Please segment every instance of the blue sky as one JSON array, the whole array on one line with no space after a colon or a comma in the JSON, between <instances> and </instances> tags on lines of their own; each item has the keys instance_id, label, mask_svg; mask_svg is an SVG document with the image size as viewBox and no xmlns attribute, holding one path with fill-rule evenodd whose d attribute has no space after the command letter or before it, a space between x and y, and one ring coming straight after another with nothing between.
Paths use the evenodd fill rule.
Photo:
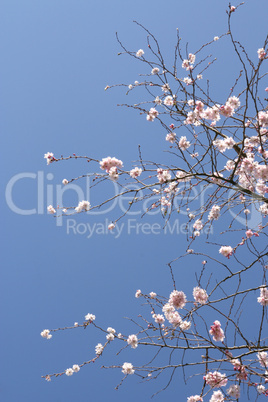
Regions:
<instances>
[{"instance_id":1,"label":"blue sky","mask_svg":"<svg viewBox=\"0 0 268 402\"><path fill-rule=\"evenodd\" d=\"M80 363L93 357L95 344L104 341L104 335L91 329L55 333L51 341L43 340L39 334L45 328L55 328L83 321L85 313L95 313L98 324L104 327L112 326L123 332L136 332L122 317L136 317L141 311L141 302L133 297L137 288L169 295L172 285L166 264L184 251L185 241L183 234L137 235L133 229L128 235L126 230L117 238L111 234L98 234L88 237L68 229L66 219L57 227L54 218L41 211L47 207L47 195L51 194L55 204L56 185L64 178L70 179L88 171L88 165L82 161L70 161L48 166L43 158L44 153L88 155L100 159L109 155L122 159L127 169L138 157L138 144L140 144L145 158L157 161L166 160L163 151L167 148L160 126L150 124L135 111L117 106L122 103L135 103L135 94L126 95L124 89L117 88L104 92L105 86L120 83L132 83L139 78L138 73L149 73L143 65L124 55L118 56L120 49L115 36L116 31L127 48L133 51L146 47L146 34L131 21L137 20L155 34L168 60L171 60L178 27L185 44L195 51L203 43L227 31L226 1L159 1L149 2L70 0L2 0L1 5L1 75L2 195L12 179L22 177L14 184L12 196L15 205L25 211L40 207L40 212L27 215L14 212L9 202L3 201L1 292L1 355L0 398L4 401L98 401L148 400L165 382L140 384L138 378L130 377L116 392L114 388L122 378L120 370L100 370L101 364L112 364L115 347L93 366L84 367L78 374L69 378L65 376L48 383L41 379L41 375L64 370L75 363ZM253 56L262 45L267 24L267 0L249 0L234 16L234 31ZM227 43L217 43L209 50L218 57L218 62L210 71L215 84L212 90L219 99L229 93L234 65L234 55ZM173 385L155 400L163 401L182 392L182 378L178 375ZM190 266L180 279L180 287L191 292L195 266ZM138 362L143 352L131 350L124 353L123 361ZM93 217L93 222L98 224L114 218L112 211ZM86 224L89 218L84 214L76 218L76 223ZM68 194L68 201L77 204L74 195ZM86 192L86 182L81 182L82 191ZM164 224L158 214L154 221ZM189 392L181 396L184 401Z\"/></svg>"}]
</instances>

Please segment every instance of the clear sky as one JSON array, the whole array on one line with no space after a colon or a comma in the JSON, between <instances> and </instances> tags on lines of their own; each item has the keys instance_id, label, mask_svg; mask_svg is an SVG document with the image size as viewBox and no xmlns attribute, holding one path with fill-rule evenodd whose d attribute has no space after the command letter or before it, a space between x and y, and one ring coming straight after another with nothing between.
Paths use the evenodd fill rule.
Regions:
<instances>
[{"instance_id":1,"label":"clear sky","mask_svg":"<svg viewBox=\"0 0 268 402\"><path fill-rule=\"evenodd\" d=\"M180 29L180 35L193 51L227 30L227 0L159 1L98 0L2 0L0 8L1 63L0 71L2 194L7 190L11 197L7 202L2 198L1 306L1 352L0 400L9 402L78 401L147 401L165 382L140 383L138 377L132 376L117 391L113 390L123 377L120 370L100 370L101 365L130 361L134 364L142 359L143 350L126 350L121 358L113 358L116 345L93 366L87 366L71 377L63 376L48 383L40 378L44 374L63 371L75 363L80 363L93 357L95 344L104 343L105 335L89 328L55 333L50 341L40 338L40 332L45 328L55 328L83 321L86 313L94 313L97 318L96 323L104 327L111 326L122 332L135 333L135 329L121 317L136 317L142 310L140 301L133 296L138 288L148 293L152 291L167 296L173 288L166 264L183 252L186 243L182 233L148 235L137 232L136 223L141 221L138 214L126 219L121 236L86 231L86 223L102 225L114 218L113 211L91 217L80 214L73 223L65 218L58 227L54 218L46 213L47 202L56 204L56 187L65 178L69 179L90 171L88 165L82 161L70 161L47 166L43 157L45 152L53 152L56 156L73 154L90 156L100 159L109 155L123 160L125 168L130 168L132 161L138 160L138 143L146 158L161 162L164 158L163 150L167 149L161 127L147 122L133 110L117 107L117 103L136 102L135 94L126 96L124 88L104 91L106 84L131 83L139 79L138 73L149 73L148 68L125 55L117 56L120 49L115 36L116 31L127 48L133 51L146 47L146 34L133 23L135 19L155 34L168 60L171 60L176 39L176 28ZM253 56L262 45L267 26L267 0L248 0L234 17L234 31ZM216 85L212 90L219 99L227 97L232 80L234 55L226 43L217 42L211 51L219 59L210 71ZM178 374L172 386L155 400L164 401L176 396L176 400L185 400L191 393L181 394L182 378ZM190 265L180 278L181 287L190 293L195 267ZM65 194L64 202L76 205L75 194ZM86 181L80 181L81 192L86 193ZM152 218L162 225L161 215ZM92 192L91 203L95 196Z\"/></svg>"}]
</instances>

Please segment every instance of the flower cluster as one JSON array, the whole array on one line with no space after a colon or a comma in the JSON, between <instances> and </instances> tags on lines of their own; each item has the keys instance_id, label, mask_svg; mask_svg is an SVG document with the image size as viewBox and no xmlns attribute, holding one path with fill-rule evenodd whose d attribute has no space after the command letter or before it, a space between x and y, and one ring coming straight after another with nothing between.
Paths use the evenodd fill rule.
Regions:
<instances>
[{"instance_id":1,"label":"flower cluster","mask_svg":"<svg viewBox=\"0 0 268 402\"><path fill-rule=\"evenodd\" d=\"M227 394L231 397L235 399L238 399L240 396L240 386L236 384L235 385L231 385L227 391Z\"/></svg>"},{"instance_id":2,"label":"flower cluster","mask_svg":"<svg viewBox=\"0 0 268 402\"><path fill-rule=\"evenodd\" d=\"M171 175L169 171L170 170L164 170L160 168L161 169L157 169L157 177L159 181L160 184L161 182L161 184L166 182L170 180L171 179Z\"/></svg>"},{"instance_id":3,"label":"flower cluster","mask_svg":"<svg viewBox=\"0 0 268 402\"><path fill-rule=\"evenodd\" d=\"M137 167L136 167L129 172L131 173L129 173L132 178L136 178L140 176L142 172L142 169Z\"/></svg>"},{"instance_id":4,"label":"flower cluster","mask_svg":"<svg viewBox=\"0 0 268 402\"><path fill-rule=\"evenodd\" d=\"M258 303L259 303L263 306L267 306L268 304L268 289L266 287L262 287L260 290L260 297L257 298Z\"/></svg>"},{"instance_id":5,"label":"flower cluster","mask_svg":"<svg viewBox=\"0 0 268 402\"><path fill-rule=\"evenodd\" d=\"M95 351L96 355L101 355L103 351L104 347L101 343L98 343L95 348Z\"/></svg>"},{"instance_id":6,"label":"flower cluster","mask_svg":"<svg viewBox=\"0 0 268 402\"><path fill-rule=\"evenodd\" d=\"M193 294L195 301L201 304L205 304L207 302L208 298L207 291L199 287L194 287L193 292Z\"/></svg>"},{"instance_id":7,"label":"flower cluster","mask_svg":"<svg viewBox=\"0 0 268 402\"><path fill-rule=\"evenodd\" d=\"M150 109L147 115L146 119L149 121L154 121L157 116L158 116L159 112L154 108L150 108Z\"/></svg>"},{"instance_id":8,"label":"flower cluster","mask_svg":"<svg viewBox=\"0 0 268 402\"><path fill-rule=\"evenodd\" d=\"M55 214L56 212L56 211L52 205L50 205L47 207L47 211L51 214Z\"/></svg>"},{"instance_id":9,"label":"flower cluster","mask_svg":"<svg viewBox=\"0 0 268 402\"><path fill-rule=\"evenodd\" d=\"M204 108L204 103L200 101L195 101L191 98L188 102L188 107L194 107L194 109L188 112L186 120L185 119L184 124L193 124L197 126L201 124L202 120L212 120L214 126L220 119L220 115L223 115L225 117L233 117L235 110L239 108L240 104L239 98L233 96L228 99L224 105L215 104L211 107ZM232 145L231 140L230 139L226 146L226 149Z\"/></svg>"},{"instance_id":10,"label":"flower cluster","mask_svg":"<svg viewBox=\"0 0 268 402\"><path fill-rule=\"evenodd\" d=\"M264 48L259 48L257 52L258 53L258 57L261 61L262 60L266 57L266 52Z\"/></svg>"},{"instance_id":11,"label":"flower cluster","mask_svg":"<svg viewBox=\"0 0 268 402\"><path fill-rule=\"evenodd\" d=\"M132 348L134 349L137 348L138 344L138 339L136 335L132 334L133 335L129 335L127 341L127 342L131 347Z\"/></svg>"},{"instance_id":12,"label":"flower cluster","mask_svg":"<svg viewBox=\"0 0 268 402\"><path fill-rule=\"evenodd\" d=\"M76 212L79 213L83 211L89 211L91 206L89 202L84 200L82 201L80 201L78 205L75 209Z\"/></svg>"},{"instance_id":13,"label":"flower cluster","mask_svg":"<svg viewBox=\"0 0 268 402\"><path fill-rule=\"evenodd\" d=\"M209 332L213 337L213 340L216 341L223 341L225 337L224 332L221 327L221 323L217 320L216 320L211 327L211 328Z\"/></svg>"},{"instance_id":14,"label":"flower cluster","mask_svg":"<svg viewBox=\"0 0 268 402\"><path fill-rule=\"evenodd\" d=\"M179 291L175 290L170 294L169 300L169 304L175 308L177 309L181 309L185 306L186 302L186 296L183 291Z\"/></svg>"},{"instance_id":15,"label":"flower cluster","mask_svg":"<svg viewBox=\"0 0 268 402\"><path fill-rule=\"evenodd\" d=\"M48 165L54 161L55 161L55 158L53 153L49 152L45 154L44 153L44 157L47 161L47 165Z\"/></svg>"},{"instance_id":16,"label":"flower cluster","mask_svg":"<svg viewBox=\"0 0 268 402\"><path fill-rule=\"evenodd\" d=\"M230 246L223 246L219 249L219 253L228 258L232 255L233 251L233 248Z\"/></svg>"},{"instance_id":17,"label":"flower cluster","mask_svg":"<svg viewBox=\"0 0 268 402\"><path fill-rule=\"evenodd\" d=\"M88 321L93 322L96 318L94 314L92 314L88 313L85 317L85 320Z\"/></svg>"},{"instance_id":18,"label":"flower cluster","mask_svg":"<svg viewBox=\"0 0 268 402\"><path fill-rule=\"evenodd\" d=\"M218 220L218 219L220 216L220 207L216 205L213 205L210 212L209 211L208 220Z\"/></svg>"},{"instance_id":19,"label":"flower cluster","mask_svg":"<svg viewBox=\"0 0 268 402\"><path fill-rule=\"evenodd\" d=\"M186 136L181 136L180 140L179 141L179 148L183 151L184 151L190 147L191 145L189 141L187 140Z\"/></svg>"},{"instance_id":20,"label":"flower cluster","mask_svg":"<svg viewBox=\"0 0 268 402\"><path fill-rule=\"evenodd\" d=\"M176 134L173 132L169 133L166 135L166 141L167 141L173 144L175 142L176 138Z\"/></svg>"},{"instance_id":21,"label":"flower cluster","mask_svg":"<svg viewBox=\"0 0 268 402\"><path fill-rule=\"evenodd\" d=\"M221 374L220 372L216 371L212 372L208 372L204 377L204 379L208 385L212 388L218 388L226 385L228 380L225 374Z\"/></svg>"},{"instance_id":22,"label":"flower cluster","mask_svg":"<svg viewBox=\"0 0 268 402\"><path fill-rule=\"evenodd\" d=\"M72 368L69 368L65 370L65 374L68 376L74 375L72 374L75 372L79 372L80 370L80 366L76 364L74 364Z\"/></svg>"},{"instance_id":23,"label":"flower cluster","mask_svg":"<svg viewBox=\"0 0 268 402\"><path fill-rule=\"evenodd\" d=\"M193 396L191 396L187 398L187 402L203 402L203 398L201 396L197 395Z\"/></svg>"},{"instance_id":24,"label":"flower cluster","mask_svg":"<svg viewBox=\"0 0 268 402\"><path fill-rule=\"evenodd\" d=\"M122 372L127 375L129 375L134 374L135 370L133 369L133 365L130 363L125 362L122 366Z\"/></svg>"},{"instance_id":25,"label":"flower cluster","mask_svg":"<svg viewBox=\"0 0 268 402\"><path fill-rule=\"evenodd\" d=\"M187 71L193 69L193 65L195 62L196 56L194 54L190 53L189 52L188 59L184 59L182 63L182 68L186 69Z\"/></svg>"},{"instance_id":26,"label":"flower cluster","mask_svg":"<svg viewBox=\"0 0 268 402\"><path fill-rule=\"evenodd\" d=\"M103 158L100 162L100 167L102 170L106 170L107 173L109 173L112 167L113 168L122 168L123 166L123 162L120 160L114 157L105 157L107 158Z\"/></svg>"},{"instance_id":27,"label":"flower cluster","mask_svg":"<svg viewBox=\"0 0 268 402\"><path fill-rule=\"evenodd\" d=\"M267 352L259 352L258 351L257 356L259 360L260 365L263 367L264 367L268 368L268 359Z\"/></svg>"},{"instance_id":28,"label":"flower cluster","mask_svg":"<svg viewBox=\"0 0 268 402\"><path fill-rule=\"evenodd\" d=\"M210 402L224 402L224 398L225 399L223 394L219 389L218 391L214 391L211 398L210 397Z\"/></svg>"},{"instance_id":29,"label":"flower cluster","mask_svg":"<svg viewBox=\"0 0 268 402\"><path fill-rule=\"evenodd\" d=\"M53 338L52 337L52 334L50 334L50 330L46 329L44 330L39 334L44 338L49 339Z\"/></svg>"}]
</instances>

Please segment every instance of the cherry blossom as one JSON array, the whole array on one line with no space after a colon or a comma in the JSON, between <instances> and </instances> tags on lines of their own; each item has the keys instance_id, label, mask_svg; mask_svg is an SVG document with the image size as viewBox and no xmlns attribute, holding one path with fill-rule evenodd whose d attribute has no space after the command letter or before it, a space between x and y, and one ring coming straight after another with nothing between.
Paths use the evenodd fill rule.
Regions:
<instances>
[{"instance_id":1,"label":"cherry blossom","mask_svg":"<svg viewBox=\"0 0 268 402\"><path fill-rule=\"evenodd\" d=\"M143 56L144 55L144 51L141 49L140 49L136 52L136 56L139 57Z\"/></svg>"},{"instance_id":2,"label":"cherry blossom","mask_svg":"<svg viewBox=\"0 0 268 402\"><path fill-rule=\"evenodd\" d=\"M52 205L50 205L47 207L47 211L51 214L55 214L56 212L56 211Z\"/></svg>"},{"instance_id":3,"label":"cherry blossom","mask_svg":"<svg viewBox=\"0 0 268 402\"><path fill-rule=\"evenodd\" d=\"M133 178L136 178L140 176L142 172L142 169L137 167L133 168L130 172L130 176Z\"/></svg>"},{"instance_id":4,"label":"cherry blossom","mask_svg":"<svg viewBox=\"0 0 268 402\"><path fill-rule=\"evenodd\" d=\"M228 388L227 393L227 394L235 399L238 399L240 396L240 386L236 384L232 385Z\"/></svg>"},{"instance_id":5,"label":"cherry blossom","mask_svg":"<svg viewBox=\"0 0 268 402\"><path fill-rule=\"evenodd\" d=\"M267 306L268 304L268 289L266 287L262 287L260 290L260 297L257 298L258 303L259 303L263 306Z\"/></svg>"},{"instance_id":6,"label":"cherry blossom","mask_svg":"<svg viewBox=\"0 0 268 402\"><path fill-rule=\"evenodd\" d=\"M55 160L54 155L53 153L49 152L45 154L44 153L44 157L47 161L47 165L48 165L54 161Z\"/></svg>"},{"instance_id":7,"label":"cherry blossom","mask_svg":"<svg viewBox=\"0 0 268 402\"><path fill-rule=\"evenodd\" d=\"M130 375L134 374L135 370L133 369L133 365L130 363L125 362L122 366L122 372L125 374Z\"/></svg>"},{"instance_id":8,"label":"cherry blossom","mask_svg":"<svg viewBox=\"0 0 268 402\"><path fill-rule=\"evenodd\" d=\"M233 251L233 248L230 246L223 246L219 249L219 253L228 258L232 255Z\"/></svg>"},{"instance_id":9,"label":"cherry blossom","mask_svg":"<svg viewBox=\"0 0 268 402\"><path fill-rule=\"evenodd\" d=\"M137 348L138 344L138 339L136 335L132 334L131 336L130 334L127 340L127 342L131 347L132 348L134 349Z\"/></svg>"},{"instance_id":10,"label":"cherry blossom","mask_svg":"<svg viewBox=\"0 0 268 402\"><path fill-rule=\"evenodd\" d=\"M210 385L212 389L213 388L216 388L221 387L226 385L228 381L225 374L221 374L220 372L216 371L212 372L207 373L204 377L205 382L206 380L206 384Z\"/></svg>"},{"instance_id":11,"label":"cherry blossom","mask_svg":"<svg viewBox=\"0 0 268 402\"><path fill-rule=\"evenodd\" d=\"M88 201L82 200L84 201L80 201L78 205L75 209L75 211L79 213L83 211L89 211L91 207L90 203Z\"/></svg>"},{"instance_id":12,"label":"cherry blossom","mask_svg":"<svg viewBox=\"0 0 268 402\"><path fill-rule=\"evenodd\" d=\"M183 291L179 291L175 290L170 294L169 300L169 304L178 309L182 309L185 306L186 302L186 296Z\"/></svg>"},{"instance_id":13,"label":"cherry blossom","mask_svg":"<svg viewBox=\"0 0 268 402\"><path fill-rule=\"evenodd\" d=\"M109 155L109 157L103 158L100 162L100 167L102 170L106 170L107 173L109 173L109 172L112 167L116 167L121 168L123 167L123 163L122 161L117 159L118 158L112 157L112 159Z\"/></svg>"},{"instance_id":14,"label":"cherry blossom","mask_svg":"<svg viewBox=\"0 0 268 402\"><path fill-rule=\"evenodd\" d=\"M98 343L95 348L95 351L96 355L101 355L103 351L104 348L102 344L100 343Z\"/></svg>"},{"instance_id":15,"label":"cherry blossom","mask_svg":"<svg viewBox=\"0 0 268 402\"><path fill-rule=\"evenodd\" d=\"M220 391L214 391L211 398L210 397L210 402L224 402L224 398L225 400L223 393Z\"/></svg>"},{"instance_id":16,"label":"cherry blossom","mask_svg":"<svg viewBox=\"0 0 268 402\"><path fill-rule=\"evenodd\" d=\"M201 304L205 304L207 302L208 298L207 291L199 287L195 287L193 290L193 294L195 301Z\"/></svg>"},{"instance_id":17,"label":"cherry blossom","mask_svg":"<svg viewBox=\"0 0 268 402\"><path fill-rule=\"evenodd\" d=\"M210 331L208 332L213 336L213 340L215 341L219 341L223 342L223 341L225 337L224 332L221 327L221 323L217 320L216 320L211 327Z\"/></svg>"}]
</instances>

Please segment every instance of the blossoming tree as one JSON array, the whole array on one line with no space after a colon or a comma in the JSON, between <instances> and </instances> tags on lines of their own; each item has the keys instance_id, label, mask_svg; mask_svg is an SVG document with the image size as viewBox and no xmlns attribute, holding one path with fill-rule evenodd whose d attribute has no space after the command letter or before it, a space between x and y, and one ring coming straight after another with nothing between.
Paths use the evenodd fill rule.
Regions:
<instances>
[{"instance_id":1,"label":"blossoming tree","mask_svg":"<svg viewBox=\"0 0 268 402\"><path fill-rule=\"evenodd\" d=\"M173 286L168 295L159 295L154 292L147 294L138 289L134 296L143 300L150 310L150 314L143 313L132 334L119 333L112 327L100 328L94 314L88 313L81 323L75 322L73 326L42 331L41 336L49 340L56 331L80 328L95 329L105 333L105 341L96 345L95 354L89 361L78 363L57 373L44 375L46 381L65 374L69 376L100 358L104 360L106 348L145 347L151 351L152 357L147 364L134 367L132 363L122 360L122 364L109 367L123 371L122 382L129 376L134 374L148 381L157 378L163 372L170 371L169 386L175 372L180 368L184 374L188 367L199 378L200 392L196 395L189 393L188 402L208 401L243 400L248 393L252 399L261 394L268 395L268 349L266 336L268 295L266 272L268 268L266 243L268 206L268 165L268 122L266 77L265 68L268 59L267 36L252 60L242 44L234 38L231 24L233 15L240 8L229 5L228 11L228 32L211 40L196 51L184 50L178 32L173 65L167 66L155 36L138 23L147 34L147 50L129 51L117 37L123 53L141 62L150 72L142 76L142 82L116 85L127 89L127 93L140 90L145 98L142 102L125 106L133 108L145 117L145 124L161 124L171 160L169 165L143 160L141 148L136 166L129 166L128 162L109 156L99 159L88 156L76 156L58 157L49 152L44 155L48 165L71 159L83 159L96 167L92 175L94 191L105 182L116 182L119 190L96 205L91 205L89 200L81 200L76 207L48 206L48 213L61 216L80 213L89 214L122 196L131 196L127 211L114 217L107 228L112 231L120 220L125 219L128 211L146 200L148 213L159 208L165 223L178 213L185 217L188 244L184 254L168 264ZM233 85L229 93L222 94L222 102L211 98L207 76L214 61L206 52L213 42L224 39L230 41L241 68L234 76ZM193 285L192 294L186 294L176 283L176 267L195 256L200 262ZM63 185L82 179L85 175L70 179L63 179ZM154 364L160 351L164 351L162 364ZM253 316L250 331L248 327L248 310ZM210 240L212 231L217 237L217 243Z\"/></svg>"}]
</instances>

